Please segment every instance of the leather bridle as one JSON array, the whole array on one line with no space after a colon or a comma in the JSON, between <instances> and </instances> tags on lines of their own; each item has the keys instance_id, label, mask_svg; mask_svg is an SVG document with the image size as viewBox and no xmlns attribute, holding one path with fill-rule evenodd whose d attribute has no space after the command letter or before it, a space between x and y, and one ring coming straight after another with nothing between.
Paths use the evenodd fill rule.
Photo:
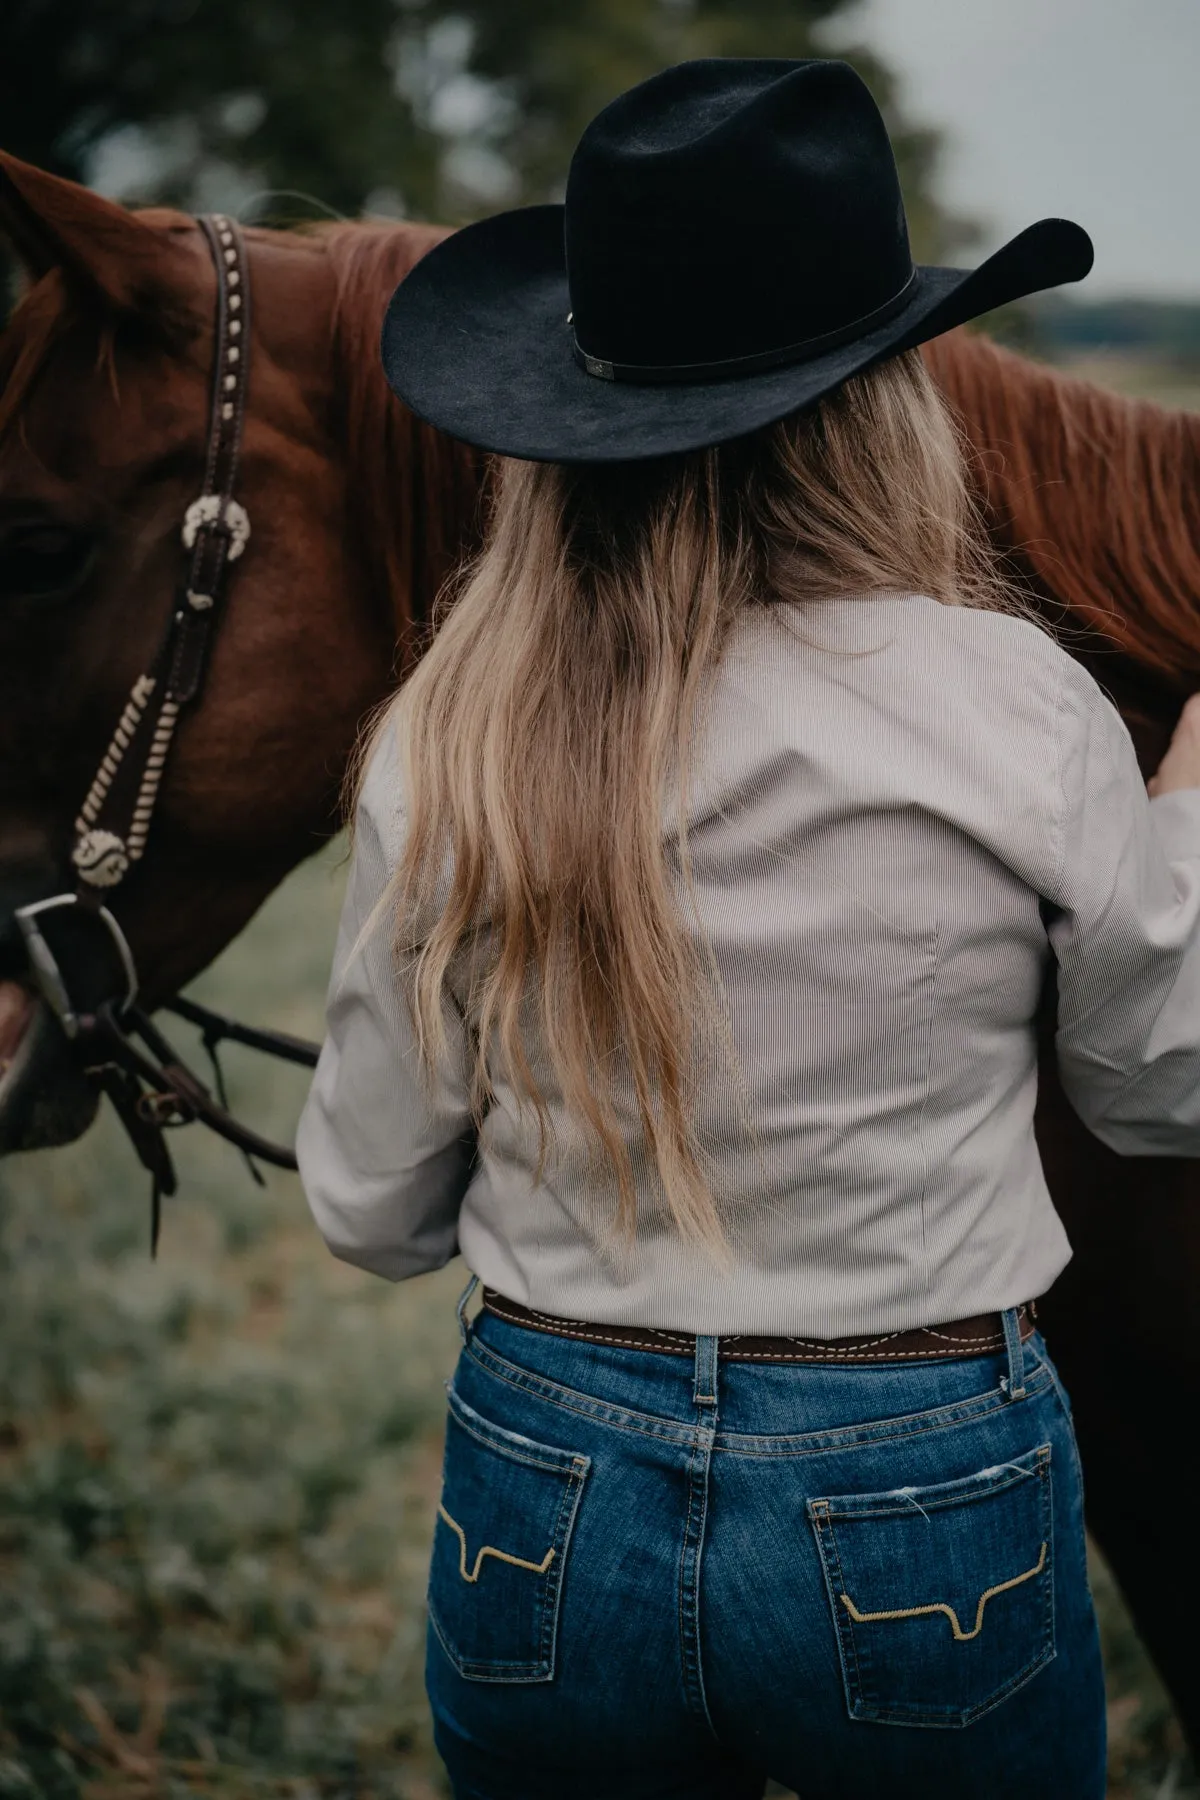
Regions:
<instances>
[{"instance_id":1,"label":"leather bridle","mask_svg":"<svg viewBox=\"0 0 1200 1800\"><path fill-rule=\"evenodd\" d=\"M244 1027L178 994L161 1005L199 1028L213 1067L217 1097L190 1071L138 1003L138 976L129 943L104 899L142 858L179 714L198 697L222 609L230 566L241 557L251 534L248 514L235 497L247 400L250 341L250 294L245 243L236 222L220 214L198 219L216 269L216 322L204 489L185 512L181 534L186 560L172 613L153 662L136 681L77 817L73 849L75 888L17 909L16 918L40 994L70 1040L90 1081L108 1094L152 1182L152 1248L157 1244L160 1197L176 1192L177 1178L164 1134L167 1128L199 1120L253 1158L294 1170L295 1152L258 1135L229 1114L217 1051L228 1040L311 1068L319 1047L285 1034Z\"/></svg>"}]
</instances>

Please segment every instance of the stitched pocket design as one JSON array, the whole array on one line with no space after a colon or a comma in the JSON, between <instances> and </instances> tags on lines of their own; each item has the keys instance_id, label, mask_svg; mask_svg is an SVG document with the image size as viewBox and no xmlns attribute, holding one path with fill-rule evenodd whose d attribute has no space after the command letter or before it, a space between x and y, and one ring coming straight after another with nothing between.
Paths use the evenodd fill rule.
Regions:
<instances>
[{"instance_id":1,"label":"stitched pocket design","mask_svg":"<svg viewBox=\"0 0 1200 1800\"><path fill-rule=\"evenodd\" d=\"M541 1682L553 1679L559 1606L571 1534L591 1459L505 1430L476 1413L450 1388L442 1493L436 1521L428 1598L432 1626L455 1668L467 1679L498 1682Z\"/></svg>"},{"instance_id":2,"label":"stitched pocket design","mask_svg":"<svg viewBox=\"0 0 1200 1800\"><path fill-rule=\"evenodd\" d=\"M966 1726L1027 1681L1054 1656L1050 1448L1047 1444L996 1467L938 1486L813 1499L807 1504L824 1570L839 1645L850 1716L856 1720L940 1727Z\"/></svg>"}]
</instances>

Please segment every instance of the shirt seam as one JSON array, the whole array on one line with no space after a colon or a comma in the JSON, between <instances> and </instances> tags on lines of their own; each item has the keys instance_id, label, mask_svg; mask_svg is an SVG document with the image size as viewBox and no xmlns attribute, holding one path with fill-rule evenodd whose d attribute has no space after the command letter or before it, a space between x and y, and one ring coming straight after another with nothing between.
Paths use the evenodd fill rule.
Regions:
<instances>
[{"instance_id":1,"label":"shirt seam","mask_svg":"<svg viewBox=\"0 0 1200 1800\"><path fill-rule=\"evenodd\" d=\"M922 1161L922 1180L918 1211L923 1272L923 1290L927 1305L932 1303L932 1274L928 1238L928 1209L931 1160L927 1138L926 1120L930 1097L933 1051L936 1023L941 1011L938 986L938 977L942 962L943 926L939 908L939 915L935 929L930 972L930 1003L925 1036L925 1064L922 1100L918 1120L917 1133Z\"/></svg>"},{"instance_id":2,"label":"shirt seam","mask_svg":"<svg viewBox=\"0 0 1200 1800\"><path fill-rule=\"evenodd\" d=\"M1066 687L1068 653L1061 652L1063 659L1059 667L1054 706L1055 724L1055 756L1058 806L1055 824L1055 838L1052 844L1054 852L1054 872L1049 897L1057 906L1061 893L1065 868L1067 799L1066 794L1063 704Z\"/></svg>"}]
</instances>

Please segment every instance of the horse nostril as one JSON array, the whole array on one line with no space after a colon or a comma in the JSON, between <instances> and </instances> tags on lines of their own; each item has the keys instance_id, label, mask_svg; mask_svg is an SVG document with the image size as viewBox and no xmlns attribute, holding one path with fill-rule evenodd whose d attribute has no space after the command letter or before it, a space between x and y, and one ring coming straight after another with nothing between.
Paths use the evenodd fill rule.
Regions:
<instances>
[{"instance_id":1,"label":"horse nostril","mask_svg":"<svg viewBox=\"0 0 1200 1800\"><path fill-rule=\"evenodd\" d=\"M5 1074L20 1047L33 1014L35 1003L33 997L25 988L10 980L0 980L0 1079Z\"/></svg>"}]
</instances>

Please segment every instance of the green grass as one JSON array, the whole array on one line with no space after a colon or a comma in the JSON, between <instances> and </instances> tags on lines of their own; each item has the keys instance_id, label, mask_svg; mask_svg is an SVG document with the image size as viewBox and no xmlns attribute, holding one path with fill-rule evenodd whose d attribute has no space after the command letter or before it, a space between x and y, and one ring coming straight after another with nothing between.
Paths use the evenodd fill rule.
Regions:
<instances>
[{"instance_id":1,"label":"green grass","mask_svg":"<svg viewBox=\"0 0 1200 1800\"><path fill-rule=\"evenodd\" d=\"M232 1150L193 1131L175 1138L184 1194L166 1205L158 1262L147 1259L147 1185L109 1118L65 1152L10 1161L0 1174L0 1273L5 1295L0 1351L0 1795L374 1795L415 1800L443 1792L428 1739L421 1681L425 1561L437 1486L442 1389L458 1340L452 1312L461 1268L398 1290L333 1262L314 1233L296 1178L273 1174L259 1191ZM300 872L197 989L206 999L299 1032L316 1033L341 876L327 859ZM282 1134L292 1127L307 1077L231 1055L233 1093L248 1117Z\"/></svg>"},{"instance_id":2,"label":"green grass","mask_svg":"<svg viewBox=\"0 0 1200 1800\"><path fill-rule=\"evenodd\" d=\"M158 1262L147 1259L147 1184L109 1118L76 1147L0 1165L0 1797L91 1800L288 1795L295 1800L430 1800L447 1792L430 1740L422 1687L424 1579L439 1473L442 1388L458 1345L453 1313L461 1266L397 1289L333 1262L316 1236L296 1179L273 1174L260 1192L232 1150L193 1131L175 1139L184 1193L167 1204ZM341 880L332 856L301 869L198 986L197 993L250 1019L316 1035ZM1096 1581L1111 1680L1112 1800L1193 1800L1200 1794L1168 1705L1099 1562ZM305 1076L240 1054L228 1058L235 1102L254 1123L287 1134L301 1105Z\"/></svg>"}]
</instances>

